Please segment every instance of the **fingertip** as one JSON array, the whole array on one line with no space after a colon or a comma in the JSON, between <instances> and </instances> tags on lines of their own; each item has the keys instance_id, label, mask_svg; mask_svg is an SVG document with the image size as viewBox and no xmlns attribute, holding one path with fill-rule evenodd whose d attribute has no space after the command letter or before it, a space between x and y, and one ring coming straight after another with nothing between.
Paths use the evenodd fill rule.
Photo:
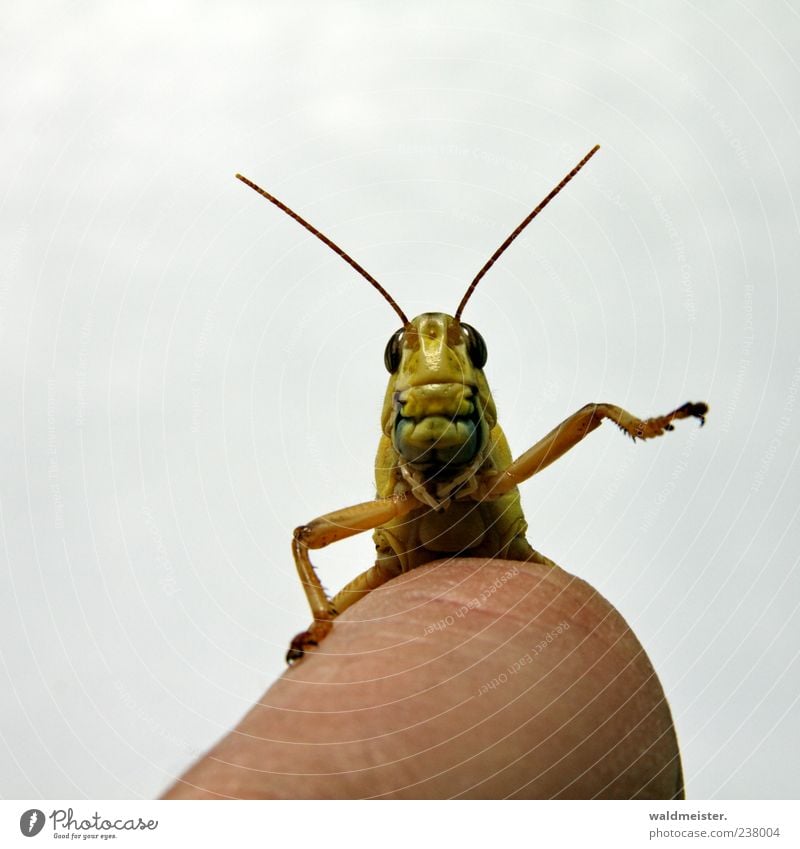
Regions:
<instances>
[{"instance_id":1,"label":"fingertip","mask_svg":"<svg viewBox=\"0 0 800 849\"><path fill-rule=\"evenodd\" d=\"M283 675L237 728L190 776L190 783L227 795L288 798L675 798L681 781L680 758L670 712L660 683L642 647L618 611L590 585L557 567L498 560L458 559L431 564L395 579L343 613L321 645Z\"/></svg>"}]
</instances>

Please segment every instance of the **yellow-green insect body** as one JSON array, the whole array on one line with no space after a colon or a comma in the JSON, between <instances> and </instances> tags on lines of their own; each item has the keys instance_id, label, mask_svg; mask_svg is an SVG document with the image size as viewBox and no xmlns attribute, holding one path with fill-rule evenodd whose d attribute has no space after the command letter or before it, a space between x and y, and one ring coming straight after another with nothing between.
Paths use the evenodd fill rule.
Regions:
<instances>
[{"instance_id":1,"label":"yellow-green insect body","mask_svg":"<svg viewBox=\"0 0 800 849\"><path fill-rule=\"evenodd\" d=\"M364 269L332 241L280 201L244 177L236 176L300 223L343 258L381 293L401 319L401 326L388 340L384 360L390 375L381 418L382 432L376 459L376 498L321 516L295 529L291 551L315 621L293 639L286 659L296 661L328 634L337 615L369 592L399 574L443 557L462 555L554 564L529 545L517 486L559 458L608 418L634 439L650 439L673 429L672 421L695 416L703 424L707 404L689 402L665 415L641 420L614 404L587 403L517 458L512 458L484 372L488 349L478 331L461 320L462 311L479 281L514 239L596 152L597 146L586 155L503 242L472 281L453 316L442 313L425 313L410 321L388 292ZM332 598L327 595L310 560L309 551L371 529L376 547L376 562Z\"/></svg>"},{"instance_id":2,"label":"yellow-green insect body","mask_svg":"<svg viewBox=\"0 0 800 849\"><path fill-rule=\"evenodd\" d=\"M491 501L477 502L470 497L511 463L511 453L497 417L494 400L482 367L486 360L486 345L475 329L443 313L425 313L390 338L385 357L387 368L393 370L386 391L381 422L382 433L375 463L377 496L384 499L406 493L422 506L376 530L374 537L377 549L387 568L403 572L443 556L455 554L526 559L534 553L524 537L526 527L517 489Z\"/></svg>"}]
</instances>

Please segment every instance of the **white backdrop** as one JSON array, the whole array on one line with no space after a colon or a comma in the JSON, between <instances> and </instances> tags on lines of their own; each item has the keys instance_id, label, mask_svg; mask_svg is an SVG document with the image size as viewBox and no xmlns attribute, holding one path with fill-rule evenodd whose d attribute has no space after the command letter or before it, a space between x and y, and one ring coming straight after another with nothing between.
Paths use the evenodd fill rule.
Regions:
<instances>
[{"instance_id":1,"label":"white backdrop","mask_svg":"<svg viewBox=\"0 0 800 849\"><path fill-rule=\"evenodd\" d=\"M628 617L662 678L681 741L689 796L728 798L797 797L798 479L798 127L800 18L788 3L457 2L215 3L7 4L3 14L0 302L1 475L0 484L0 794L7 797L153 797L238 719L282 669L287 640L310 618L288 551L292 527L323 512L369 498L384 381L382 353L397 318L367 283L306 232L232 177L240 170L298 210L350 252L392 292L406 313L454 309L470 279L513 227L595 142L604 148L487 275L464 314L490 345L487 371L512 448L518 453L587 401L612 401L642 415L660 414L689 399L710 402L708 426L683 421L667 438L634 446L608 424L523 489L533 545L594 585ZM317 555L326 585L334 590L370 563L372 544L363 536Z\"/></svg>"}]
</instances>

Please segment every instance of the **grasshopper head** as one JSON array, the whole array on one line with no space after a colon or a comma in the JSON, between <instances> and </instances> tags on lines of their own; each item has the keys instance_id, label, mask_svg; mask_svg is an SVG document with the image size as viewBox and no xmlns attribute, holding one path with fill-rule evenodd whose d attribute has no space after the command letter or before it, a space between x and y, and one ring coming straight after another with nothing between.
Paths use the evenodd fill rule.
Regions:
<instances>
[{"instance_id":1,"label":"grasshopper head","mask_svg":"<svg viewBox=\"0 0 800 849\"><path fill-rule=\"evenodd\" d=\"M480 334L470 326L460 322L462 312L479 282L507 248L599 149L597 144L522 221L487 261L469 285L453 317L442 313L425 313L410 321L391 296L366 270L329 238L278 199L239 173L237 178L298 222L340 256L380 293L400 318L403 328L394 334L387 345L385 361L391 375L384 403L382 427L402 462L403 475L412 466L414 480L435 478L452 486L468 477L470 468L482 463L487 453L490 433L497 423L495 406L482 370L486 360L486 346Z\"/></svg>"},{"instance_id":2,"label":"grasshopper head","mask_svg":"<svg viewBox=\"0 0 800 849\"><path fill-rule=\"evenodd\" d=\"M495 406L482 369L486 361L486 346L480 334L470 326L444 313L424 313L408 323L391 337L386 347L385 364L391 375L385 398L382 421L383 431L390 438L397 453L406 463L438 475L451 471L455 476L462 467L472 464L487 447L489 434L496 422Z\"/></svg>"}]
</instances>

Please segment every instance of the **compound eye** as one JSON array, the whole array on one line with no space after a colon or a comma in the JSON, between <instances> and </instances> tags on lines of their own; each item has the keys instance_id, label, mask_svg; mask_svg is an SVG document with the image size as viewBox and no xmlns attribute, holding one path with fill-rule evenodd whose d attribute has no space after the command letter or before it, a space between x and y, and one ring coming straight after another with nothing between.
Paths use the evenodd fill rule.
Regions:
<instances>
[{"instance_id":1,"label":"compound eye","mask_svg":"<svg viewBox=\"0 0 800 849\"><path fill-rule=\"evenodd\" d=\"M465 336L468 355L474 367L482 369L486 363L488 355L486 344L480 333L471 326L462 322L461 326Z\"/></svg>"},{"instance_id":2,"label":"compound eye","mask_svg":"<svg viewBox=\"0 0 800 849\"><path fill-rule=\"evenodd\" d=\"M404 331L402 329L395 332L389 340L385 348L384 359L385 367L390 374L394 374L398 368L400 363L402 350L402 343Z\"/></svg>"}]
</instances>

